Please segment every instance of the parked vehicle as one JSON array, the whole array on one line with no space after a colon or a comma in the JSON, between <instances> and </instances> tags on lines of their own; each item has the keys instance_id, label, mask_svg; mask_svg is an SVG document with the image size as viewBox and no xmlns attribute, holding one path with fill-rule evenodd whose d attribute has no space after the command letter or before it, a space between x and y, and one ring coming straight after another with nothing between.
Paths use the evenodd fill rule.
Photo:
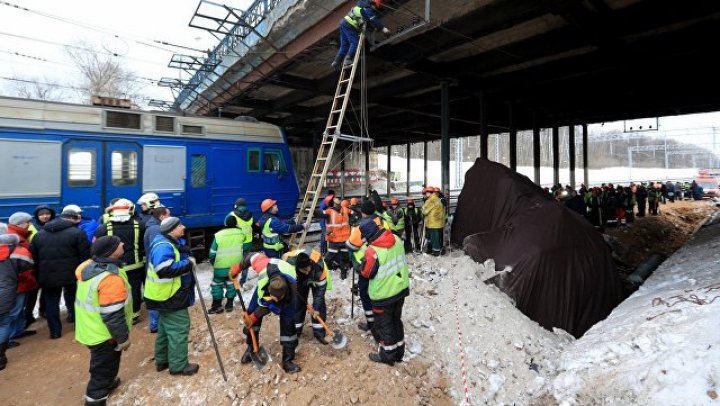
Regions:
<instances>
[{"instance_id":1,"label":"parked vehicle","mask_svg":"<svg viewBox=\"0 0 720 406\"><path fill-rule=\"evenodd\" d=\"M291 217L296 209L299 191L284 131L279 127L266 123L217 118L185 116L162 112L153 112L6 98L0 98L0 197L0 221L5 221L10 214L20 210L30 212L39 204L48 204L59 209L68 204L77 204L82 208L84 217L98 218L112 198L125 197L134 201L145 192L156 192L163 203L192 230L220 226L238 197L243 196L256 217L260 217L260 202L267 198L277 199L281 217Z\"/></svg>"}]
</instances>

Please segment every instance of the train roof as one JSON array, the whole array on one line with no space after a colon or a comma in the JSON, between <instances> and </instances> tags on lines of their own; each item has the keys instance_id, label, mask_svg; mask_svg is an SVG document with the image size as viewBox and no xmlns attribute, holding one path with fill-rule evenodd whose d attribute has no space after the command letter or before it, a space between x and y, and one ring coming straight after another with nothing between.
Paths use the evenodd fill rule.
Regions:
<instances>
[{"instance_id":1,"label":"train roof","mask_svg":"<svg viewBox=\"0 0 720 406\"><path fill-rule=\"evenodd\" d=\"M283 134L278 126L262 122L185 115L156 111L146 111L25 99L0 97L0 128L17 128L43 130L61 130L130 135L140 135L164 137L179 137L183 138L280 143L284 143Z\"/></svg>"}]
</instances>

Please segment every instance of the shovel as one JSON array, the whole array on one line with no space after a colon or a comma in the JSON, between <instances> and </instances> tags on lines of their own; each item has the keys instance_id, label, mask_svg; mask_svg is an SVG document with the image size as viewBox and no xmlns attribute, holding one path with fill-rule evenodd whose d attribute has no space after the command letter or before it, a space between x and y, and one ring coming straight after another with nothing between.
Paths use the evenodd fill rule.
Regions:
<instances>
[{"instance_id":1,"label":"shovel","mask_svg":"<svg viewBox=\"0 0 720 406\"><path fill-rule=\"evenodd\" d=\"M270 358L267 352L263 347L258 345L257 339L254 331L252 328L248 328L252 340L253 350L250 354L251 361L258 370L262 370L266 365ZM237 277L233 281L235 287L238 292L239 300L244 314L248 314L242 297L239 282Z\"/></svg>"},{"instance_id":2,"label":"shovel","mask_svg":"<svg viewBox=\"0 0 720 406\"><path fill-rule=\"evenodd\" d=\"M347 339L341 332L330 329L322 318L320 317L319 312L312 308L311 304L306 304L308 310L315 319L318 320L325 330L328 335L330 336L331 340L328 344L333 348L339 350L345 348L347 345Z\"/></svg>"}]
</instances>

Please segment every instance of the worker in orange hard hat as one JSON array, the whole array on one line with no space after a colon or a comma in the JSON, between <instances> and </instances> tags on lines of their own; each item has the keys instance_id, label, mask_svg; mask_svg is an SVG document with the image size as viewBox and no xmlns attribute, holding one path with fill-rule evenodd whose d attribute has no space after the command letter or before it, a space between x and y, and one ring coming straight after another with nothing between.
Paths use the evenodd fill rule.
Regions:
<instances>
[{"instance_id":1,"label":"worker in orange hard hat","mask_svg":"<svg viewBox=\"0 0 720 406\"><path fill-rule=\"evenodd\" d=\"M286 245L282 242L280 235L294 233L304 230L304 225L296 225L293 219L286 221L280 220L277 215L278 212L277 201L272 199L264 199L261 204L261 209L263 213L262 217L258 223L262 230L263 250L268 257L273 258L280 258L283 253L287 251Z\"/></svg>"},{"instance_id":2,"label":"worker in orange hard hat","mask_svg":"<svg viewBox=\"0 0 720 406\"><path fill-rule=\"evenodd\" d=\"M390 33L389 29L383 26L378 15L377 11L381 6L381 0L374 0L370 1L364 0L360 0L340 22L340 46L337 54L331 66L335 69L339 69L342 60L344 66L351 65L358 46L361 32L366 25L368 25L377 30L383 32L386 36Z\"/></svg>"},{"instance_id":3,"label":"worker in orange hard hat","mask_svg":"<svg viewBox=\"0 0 720 406\"><path fill-rule=\"evenodd\" d=\"M402 239L405 226L405 220L404 211L400 208L399 201L400 200L396 197L391 198L389 207L382 213L382 217L387 221L390 226L390 230L396 235Z\"/></svg>"},{"instance_id":4,"label":"worker in orange hard hat","mask_svg":"<svg viewBox=\"0 0 720 406\"><path fill-rule=\"evenodd\" d=\"M330 268L339 270L341 279L346 279L347 275L347 271L350 267L348 255L348 251L345 245L350 233L349 214L349 210L343 210L340 198L336 196L329 203L328 208L324 210L318 209L316 215L321 218L325 218L325 225L326 229L325 238L327 242L327 253L325 257L325 262Z\"/></svg>"},{"instance_id":5,"label":"worker in orange hard hat","mask_svg":"<svg viewBox=\"0 0 720 406\"><path fill-rule=\"evenodd\" d=\"M350 199L350 203L348 208L350 209L349 220L351 227L354 227L358 225L361 217L361 209L360 200L354 197Z\"/></svg>"}]
</instances>

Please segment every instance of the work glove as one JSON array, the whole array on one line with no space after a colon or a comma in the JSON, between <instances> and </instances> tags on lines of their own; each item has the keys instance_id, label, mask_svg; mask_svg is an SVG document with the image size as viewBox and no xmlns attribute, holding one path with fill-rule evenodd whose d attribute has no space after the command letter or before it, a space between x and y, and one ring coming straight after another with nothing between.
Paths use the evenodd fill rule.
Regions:
<instances>
[{"instance_id":1,"label":"work glove","mask_svg":"<svg viewBox=\"0 0 720 406\"><path fill-rule=\"evenodd\" d=\"M384 28L382 30L383 34L388 35L390 34L390 30L386 27L382 27Z\"/></svg>"},{"instance_id":2,"label":"work glove","mask_svg":"<svg viewBox=\"0 0 720 406\"><path fill-rule=\"evenodd\" d=\"M241 272L241 269L240 264L235 264L230 267L228 275L230 279L236 279Z\"/></svg>"},{"instance_id":3,"label":"work glove","mask_svg":"<svg viewBox=\"0 0 720 406\"><path fill-rule=\"evenodd\" d=\"M131 344L129 340L126 340L126 341L122 343L118 343L114 349L114 350L119 352L121 351L125 351L129 348Z\"/></svg>"},{"instance_id":4,"label":"work glove","mask_svg":"<svg viewBox=\"0 0 720 406\"><path fill-rule=\"evenodd\" d=\"M243 316L244 323L247 329L250 329L257 321L257 317L252 313L250 314L244 311Z\"/></svg>"}]
</instances>

